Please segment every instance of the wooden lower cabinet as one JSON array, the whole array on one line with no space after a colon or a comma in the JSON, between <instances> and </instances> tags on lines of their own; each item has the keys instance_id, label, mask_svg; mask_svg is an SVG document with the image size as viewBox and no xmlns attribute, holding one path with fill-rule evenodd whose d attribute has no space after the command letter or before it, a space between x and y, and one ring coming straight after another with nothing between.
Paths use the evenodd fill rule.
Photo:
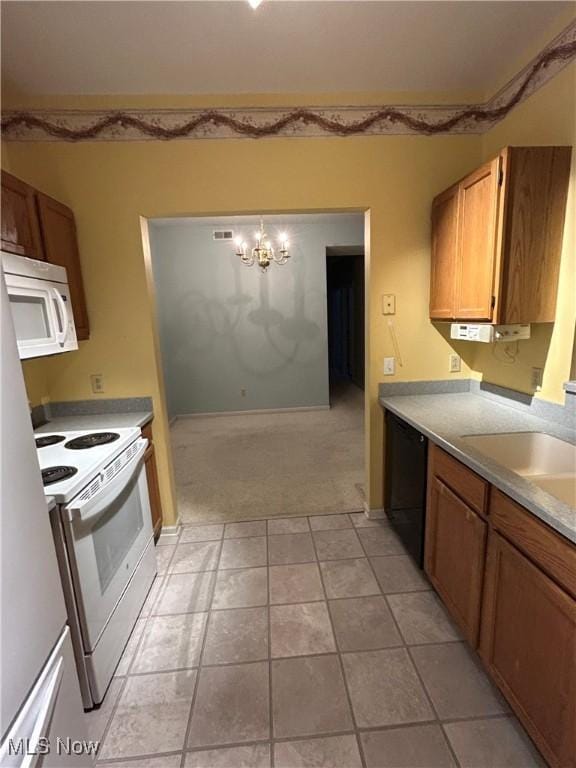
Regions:
<instances>
[{"instance_id":1,"label":"wooden lower cabinet","mask_svg":"<svg viewBox=\"0 0 576 768\"><path fill-rule=\"evenodd\" d=\"M441 596L449 611L473 647L477 646L480 620L487 528L487 523L434 475L429 480L425 552L425 570L433 585Z\"/></svg>"},{"instance_id":2,"label":"wooden lower cabinet","mask_svg":"<svg viewBox=\"0 0 576 768\"><path fill-rule=\"evenodd\" d=\"M505 695L549 763L560 768L573 768L576 764L576 601L547 576L501 535L492 530L489 540L481 646L481 655L492 676Z\"/></svg>"},{"instance_id":3,"label":"wooden lower cabinet","mask_svg":"<svg viewBox=\"0 0 576 768\"><path fill-rule=\"evenodd\" d=\"M576 546L444 451L430 444L426 521L425 570L449 612L461 628L471 646L478 650L485 667L552 768L576 768Z\"/></svg>"},{"instance_id":4,"label":"wooden lower cabinet","mask_svg":"<svg viewBox=\"0 0 576 768\"><path fill-rule=\"evenodd\" d=\"M161 533L163 518L157 468L154 445L152 438L152 427L150 423L143 427L142 432L143 436L149 440L149 445L144 456L152 520L154 535L154 540L157 541Z\"/></svg>"}]
</instances>

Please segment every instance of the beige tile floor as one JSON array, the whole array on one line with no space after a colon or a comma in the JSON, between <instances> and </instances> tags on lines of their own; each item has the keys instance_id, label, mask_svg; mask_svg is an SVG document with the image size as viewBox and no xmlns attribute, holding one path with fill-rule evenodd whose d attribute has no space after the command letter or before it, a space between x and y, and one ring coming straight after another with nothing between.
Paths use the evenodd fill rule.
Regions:
<instances>
[{"instance_id":1,"label":"beige tile floor","mask_svg":"<svg viewBox=\"0 0 576 768\"><path fill-rule=\"evenodd\" d=\"M543 765L532 744L467 647L422 573L413 565L393 531L384 523L369 521L361 513L186 526L178 538L162 540L157 548L159 573L101 709L87 715L91 738L102 739L98 764L127 768L434 768L529 768Z\"/></svg>"}]
</instances>

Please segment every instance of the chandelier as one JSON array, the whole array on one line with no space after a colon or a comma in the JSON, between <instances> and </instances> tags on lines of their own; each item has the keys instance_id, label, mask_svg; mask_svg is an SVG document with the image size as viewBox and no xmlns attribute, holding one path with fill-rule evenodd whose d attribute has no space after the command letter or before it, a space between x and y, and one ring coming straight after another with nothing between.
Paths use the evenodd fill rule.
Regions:
<instances>
[{"instance_id":1,"label":"chandelier","mask_svg":"<svg viewBox=\"0 0 576 768\"><path fill-rule=\"evenodd\" d=\"M280 234L278 240L279 247L276 252L264 228L263 219L260 219L260 228L255 234L255 246L249 250L246 242L241 237L235 238L236 251L236 255L239 256L243 264L250 266L257 264L264 273L272 262L281 265L286 264L290 256L288 239L285 233Z\"/></svg>"}]
</instances>

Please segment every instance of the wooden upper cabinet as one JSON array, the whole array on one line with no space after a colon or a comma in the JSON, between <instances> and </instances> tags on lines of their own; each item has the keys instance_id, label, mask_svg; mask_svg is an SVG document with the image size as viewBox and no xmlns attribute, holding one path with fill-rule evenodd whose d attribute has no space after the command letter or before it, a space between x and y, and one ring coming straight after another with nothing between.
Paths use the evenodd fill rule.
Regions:
<instances>
[{"instance_id":1,"label":"wooden upper cabinet","mask_svg":"<svg viewBox=\"0 0 576 768\"><path fill-rule=\"evenodd\" d=\"M36 259L44 259L44 256L36 212L35 190L27 184L3 170L1 176L1 250Z\"/></svg>"},{"instance_id":2,"label":"wooden upper cabinet","mask_svg":"<svg viewBox=\"0 0 576 768\"><path fill-rule=\"evenodd\" d=\"M458 318L480 320L492 320L492 302L494 282L494 269L496 254L496 238L499 183L500 157L493 161L486 164L462 181L460 185L460 210L458 230L458 251L454 316Z\"/></svg>"},{"instance_id":3,"label":"wooden upper cabinet","mask_svg":"<svg viewBox=\"0 0 576 768\"><path fill-rule=\"evenodd\" d=\"M498 323L551 322L555 320L556 301L565 214L570 173L571 147L532 148L510 148L506 150L507 168L505 187L508 192L506 206L503 251L506 255L503 274L503 295Z\"/></svg>"},{"instance_id":4,"label":"wooden upper cabinet","mask_svg":"<svg viewBox=\"0 0 576 768\"><path fill-rule=\"evenodd\" d=\"M39 219L46 260L51 263L57 264L66 268L71 297L74 318L78 340L89 339L89 324L83 282L80 264L74 215L68 207L44 194L36 192Z\"/></svg>"},{"instance_id":5,"label":"wooden upper cabinet","mask_svg":"<svg viewBox=\"0 0 576 768\"><path fill-rule=\"evenodd\" d=\"M555 320L556 298L570 170L571 147L507 147L496 157L435 198L432 209L430 318L437 319L505 323L551 322ZM453 240L455 228L457 232L456 247Z\"/></svg>"},{"instance_id":6,"label":"wooden upper cabinet","mask_svg":"<svg viewBox=\"0 0 576 768\"><path fill-rule=\"evenodd\" d=\"M453 317L455 298L456 276L456 266L458 239L458 211L460 199L459 192L459 185L455 185L434 199L432 210L432 251L430 289L430 317L436 319L444 319Z\"/></svg>"}]
</instances>

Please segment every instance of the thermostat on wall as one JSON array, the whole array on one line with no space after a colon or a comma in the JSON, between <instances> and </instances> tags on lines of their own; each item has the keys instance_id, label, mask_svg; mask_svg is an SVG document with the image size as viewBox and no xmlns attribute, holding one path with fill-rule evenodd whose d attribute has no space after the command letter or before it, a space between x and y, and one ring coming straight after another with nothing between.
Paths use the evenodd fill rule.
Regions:
<instances>
[{"instance_id":1,"label":"thermostat on wall","mask_svg":"<svg viewBox=\"0 0 576 768\"><path fill-rule=\"evenodd\" d=\"M474 324L452 323L450 335L452 339L481 342L483 343L502 342L510 342L528 339L530 338L530 324L524 324L496 325L486 324Z\"/></svg>"}]
</instances>

